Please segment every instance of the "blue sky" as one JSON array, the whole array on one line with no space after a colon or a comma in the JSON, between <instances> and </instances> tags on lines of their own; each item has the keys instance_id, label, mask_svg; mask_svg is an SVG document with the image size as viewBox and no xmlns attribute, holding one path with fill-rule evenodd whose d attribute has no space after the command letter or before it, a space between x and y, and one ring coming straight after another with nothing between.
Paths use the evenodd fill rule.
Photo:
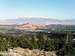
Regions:
<instances>
[{"instance_id":1,"label":"blue sky","mask_svg":"<svg viewBox=\"0 0 75 56\"><path fill-rule=\"evenodd\" d=\"M29 16L27 17L31 16L34 17L38 17L42 16L51 18L60 19L74 19L75 17L75 0L0 0L0 19L3 18L1 19L9 18L13 18L18 17Z\"/></svg>"}]
</instances>

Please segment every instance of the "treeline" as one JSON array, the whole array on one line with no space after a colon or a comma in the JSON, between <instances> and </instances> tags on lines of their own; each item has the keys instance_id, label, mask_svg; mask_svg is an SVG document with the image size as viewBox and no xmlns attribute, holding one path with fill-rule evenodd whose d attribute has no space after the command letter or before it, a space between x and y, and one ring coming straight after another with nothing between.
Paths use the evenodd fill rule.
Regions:
<instances>
[{"instance_id":1,"label":"treeline","mask_svg":"<svg viewBox=\"0 0 75 56\"><path fill-rule=\"evenodd\" d=\"M68 50L68 49L72 49L71 46L71 44L67 45L66 42L66 35L62 34L58 35L48 35L44 33L39 33L35 35L31 35L23 34L20 36L14 36L16 37L4 34L0 34L0 51L6 51L10 48L19 47L24 48L37 49L48 51L57 51L61 49L62 50L66 53L69 51L72 52L72 50ZM70 47L67 47L68 46Z\"/></svg>"}]
</instances>

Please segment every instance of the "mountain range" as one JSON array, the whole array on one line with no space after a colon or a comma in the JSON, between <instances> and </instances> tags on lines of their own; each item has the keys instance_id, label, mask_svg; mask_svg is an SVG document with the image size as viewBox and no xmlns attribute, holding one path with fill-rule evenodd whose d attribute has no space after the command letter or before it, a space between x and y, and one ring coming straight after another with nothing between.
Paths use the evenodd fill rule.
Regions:
<instances>
[{"instance_id":1,"label":"mountain range","mask_svg":"<svg viewBox=\"0 0 75 56\"><path fill-rule=\"evenodd\" d=\"M46 30L59 31L63 30L61 31L66 30L70 30L75 31L75 19L74 19L60 20L48 18L36 17L29 17L31 18L27 17L18 17L20 18L12 19L8 19L1 21L0 22L0 29L3 30L2 33L4 30L5 28L5 30L9 29L7 30L12 29L10 30L14 29L21 30L19 29L24 30L42 30L40 29L44 30L42 29Z\"/></svg>"},{"instance_id":2,"label":"mountain range","mask_svg":"<svg viewBox=\"0 0 75 56\"><path fill-rule=\"evenodd\" d=\"M28 23L39 24L43 24L47 25L51 24L55 24L68 25L75 25L75 19L73 19L61 20L49 18L39 17L19 17L15 19L8 19L0 21L0 24L19 24Z\"/></svg>"},{"instance_id":3,"label":"mountain range","mask_svg":"<svg viewBox=\"0 0 75 56\"><path fill-rule=\"evenodd\" d=\"M23 23L25 24L20 24L16 26L16 29L29 29L27 30L31 29L34 30L38 29L42 29L46 27L47 26L42 24L41 26L41 24L37 24L27 23Z\"/></svg>"}]
</instances>

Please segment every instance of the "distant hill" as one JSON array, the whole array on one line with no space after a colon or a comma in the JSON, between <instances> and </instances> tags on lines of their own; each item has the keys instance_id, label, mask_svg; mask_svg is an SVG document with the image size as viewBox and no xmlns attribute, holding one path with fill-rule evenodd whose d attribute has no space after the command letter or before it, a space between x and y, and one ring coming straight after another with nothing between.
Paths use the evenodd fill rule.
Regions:
<instances>
[{"instance_id":1,"label":"distant hill","mask_svg":"<svg viewBox=\"0 0 75 56\"><path fill-rule=\"evenodd\" d=\"M70 19L64 20L60 20L49 18L36 17L30 17L32 18L26 17L18 17L20 18L12 19L8 19L4 21L9 22L15 24L27 23L28 22L32 23L36 23L39 24L37 23L42 24L56 24L69 25L75 25L75 19Z\"/></svg>"},{"instance_id":2,"label":"distant hill","mask_svg":"<svg viewBox=\"0 0 75 56\"><path fill-rule=\"evenodd\" d=\"M7 19L3 21L0 22L0 28L3 29L3 27L8 29L9 28L25 29L34 29L32 30L37 29L45 29L54 30L55 32L55 30L59 31L64 30L75 30L75 19L61 20L53 19L49 18L35 17L29 17L31 18L27 17L18 17L20 18L12 19ZM5 27L5 25L6 25L6 26Z\"/></svg>"},{"instance_id":3,"label":"distant hill","mask_svg":"<svg viewBox=\"0 0 75 56\"><path fill-rule=\"evenodd\" d=\"M16 29L30 29L34 30L39 29L47 27L46 26L42 24L38 24L28 23L23 23L25 24L20 24L16 26Z\"/></svg>"},{"instance_id":4,"label":"distant hill","mask_svg":"<svg viewBox=\"0 0 75 56\"><path fill-rule=\"evenodd\" d=\"M13 19L9 19L5 20L10 22L11 21L17 23L17 24L22 23L27 23L28 22L33 23L46 24L54 24L52 23L57 24L59 24L60 20L52 19L48 18L44 18L38 17L39 18L35 17L30 17L32 18L24 17L20 17L20 18Z\"/></svg>"}]
</instances>

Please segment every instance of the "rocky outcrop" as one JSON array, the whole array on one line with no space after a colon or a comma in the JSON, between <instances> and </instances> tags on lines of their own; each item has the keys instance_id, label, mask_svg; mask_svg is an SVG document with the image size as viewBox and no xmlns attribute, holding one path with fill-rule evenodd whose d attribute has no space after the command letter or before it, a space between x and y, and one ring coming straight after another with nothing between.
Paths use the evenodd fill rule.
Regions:
<instances>
[{"instance_id":1,"label":"rocky outcrop","mask_svg":"<svg viewBox=\"0 0 75 56\"><path fill-rule=\"evenodd\" d=\"M32 29L33 30L38 29L45 28L45 25L41 24L43 25L39 24L35 24L29 23L24 23L26 24L21 24L16 26L16 29Z\"/></svg>"},{"instance_id":2,"label":"rocky outcrop","mask_svg":"<svg viewBox=\"0 0 75 56\"><path fill-rule=\"evenodd\" d=\"M9 49L8 52L4 52L0 53L0 56L56 56L55 52L51 52L49 51L47 52L42 50L34 49L33 50L20 48L15 48L13 49Z\"/></svg>"}]
</instances>

